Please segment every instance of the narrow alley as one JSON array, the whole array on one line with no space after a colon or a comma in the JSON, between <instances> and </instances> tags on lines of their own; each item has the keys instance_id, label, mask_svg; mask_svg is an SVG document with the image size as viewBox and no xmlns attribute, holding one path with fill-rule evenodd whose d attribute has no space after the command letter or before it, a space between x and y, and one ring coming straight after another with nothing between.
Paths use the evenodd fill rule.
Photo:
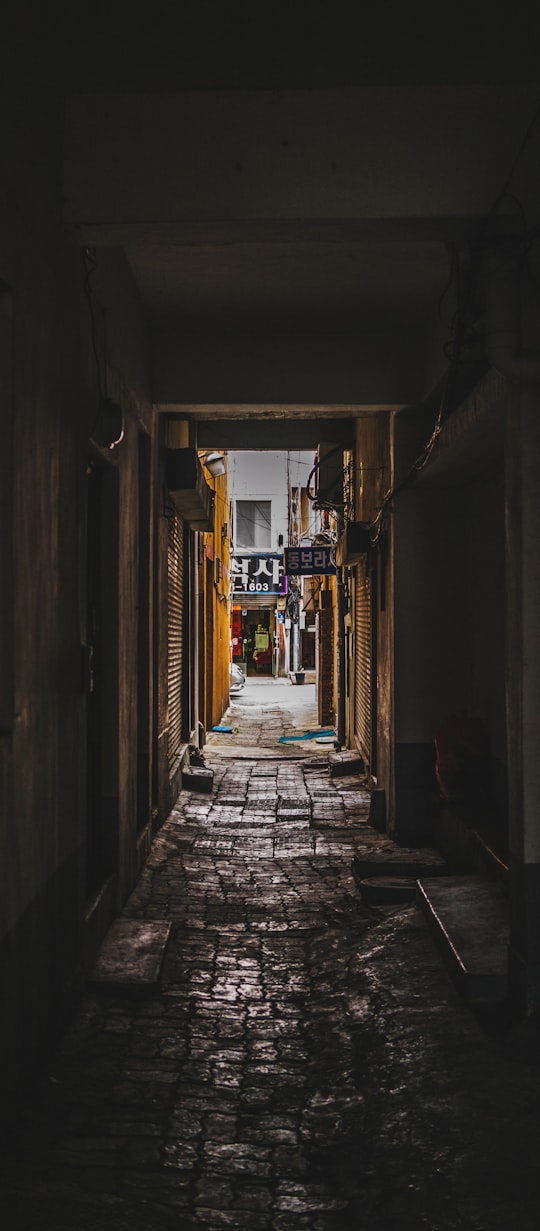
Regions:
<instances>
[{"instance_id":1,"label":"narrow alley","mask_svg":"<svg viewBox=\"0 0 540 1231\"><path fill-rule=\"evenodd\" d=\"M27 1098L14 1127L1 1184L10 1229L174 1231L288 1231L411 1230L532 1231L538 1226L540 1055L532 1023L503 1033L482 1027L454 990L416 905L364 906L351 870L352 857L393 845L368 825L369 797L359 774L331 775L328 748L316 738L278 742L317 729L313 687L264 680L249 683L224 716L232 731L210 735L203 758L214 775L212 792L184 791L160 832L118 924L131 939L134 963L95 969L77 1014ZM158 975L141 976L134 936L139 925L158 925Z\"/></svg>"}]
</instances>

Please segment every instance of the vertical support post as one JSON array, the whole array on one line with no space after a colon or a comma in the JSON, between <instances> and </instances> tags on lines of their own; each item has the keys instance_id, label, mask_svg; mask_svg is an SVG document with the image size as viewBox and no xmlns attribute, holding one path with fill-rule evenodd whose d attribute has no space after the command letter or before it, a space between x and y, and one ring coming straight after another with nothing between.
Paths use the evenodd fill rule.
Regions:
<instances>
[{"instance_id":1,"label":"vertical support post","mask_svg":"<svg viewBox=\"0 0 540 1231\"><path fill-rule=\"evenodd\" d=\"M509 832L511 917L510 924L510 977L514 998L523 1013L537 1013L540 1009L540 759L538 755L538 716L540 709L540 642L538 636L540 616L540 449L540 389L514 385L510 395L507 415L506 486L507 614L508 655L507 690L507 734L509 777Z\"/></svg>"},{"instance_id":2,"label":"vertical support post","mask_svg":"<svg viewBox=\"0 0 540 1231\"><path fill-rule=\"evenodd\" d=\"M340 566L337 570L336 607L336 672L337 676L336 717L336 728L337 742L342 748L346 741L346 655L345 622L346 596L344 574L344 568ZM338 541L344 530L344 516L340 513L336 518Z\"/></svg>"}]
</instances>

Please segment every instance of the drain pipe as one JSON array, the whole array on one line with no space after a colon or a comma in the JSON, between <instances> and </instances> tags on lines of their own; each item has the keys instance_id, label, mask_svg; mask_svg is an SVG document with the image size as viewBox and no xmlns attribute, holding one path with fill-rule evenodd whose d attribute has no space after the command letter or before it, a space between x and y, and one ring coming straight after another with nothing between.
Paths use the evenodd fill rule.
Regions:
<instances>
[{"instance_id":1,"label":"drain pipe","mask_svg":"<svg viewBox=\"0 0 540 1231\"><path fill-rule=\"evenodd\" d=\"M486 354L490 364L498 373L512 382L527 385L540 384L540 351L521 347L520 330L520 268L515 248L507 245L501 249L492 248L487 257L485 264L486 308L485 322L486 340Z\"/></svg>"}]
</instances>

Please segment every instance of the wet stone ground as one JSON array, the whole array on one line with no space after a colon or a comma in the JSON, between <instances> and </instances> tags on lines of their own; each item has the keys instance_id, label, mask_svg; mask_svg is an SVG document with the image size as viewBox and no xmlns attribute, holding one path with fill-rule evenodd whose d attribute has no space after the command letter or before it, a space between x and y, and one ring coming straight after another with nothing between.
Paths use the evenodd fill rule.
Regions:
<instances>
[{"instance_id":1,"label":"wet stone ground","mask_svg":"<svg viewBox=\"0 0 540 1231\"><path fill-rule=\"evenodd\" d=\"M326 753L296 761L280 754L260 760L247 742L249 710L234 709L238 740L223 757L217 739L205 752L215 774L212 794L184 793L154 842L150 859L123 913L123 920L167 921L172 925L159 981L154 987L90 986L75 1018L22 1108L2 1170L2 1192L10 1229L176 1231L361 1231L536 1230L539 1224L540 1056L535 1029L522 1026L504 1034L486 1032L455 994L416 907L363 907L351 871L352 854L389 845L367 823L369 797L360 777L331 778Z\"/></svg>"}]
</instances>

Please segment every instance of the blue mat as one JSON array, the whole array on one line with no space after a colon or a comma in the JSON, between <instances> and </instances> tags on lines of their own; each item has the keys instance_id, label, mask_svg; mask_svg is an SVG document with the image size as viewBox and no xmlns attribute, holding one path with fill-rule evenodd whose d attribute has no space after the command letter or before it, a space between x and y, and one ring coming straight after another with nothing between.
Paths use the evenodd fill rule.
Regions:
<instances>
[{"instance_id":1,"label":"blue mat","mask_svg":"<svg viewBox=\"0 0 540 1231\"><path fill-rule=\"evenodd\" d=\"M213 727L212 730L213 732L224 733L232 733L234 729L230 726L219 725Z\"/></svg>"},{"instance_id":2,"label":"blue mat","mask_svg":"<svg viewBox=\"0 0 540 1231\"><path fill-rule=\"evenodd\" d=\"M305 731L302 735L288 736L284 736L280 737L279 742L282 743L294 742L325 737L335 737L335 730L330 728L313 731Z\"/></svg>"}]
</instances>

